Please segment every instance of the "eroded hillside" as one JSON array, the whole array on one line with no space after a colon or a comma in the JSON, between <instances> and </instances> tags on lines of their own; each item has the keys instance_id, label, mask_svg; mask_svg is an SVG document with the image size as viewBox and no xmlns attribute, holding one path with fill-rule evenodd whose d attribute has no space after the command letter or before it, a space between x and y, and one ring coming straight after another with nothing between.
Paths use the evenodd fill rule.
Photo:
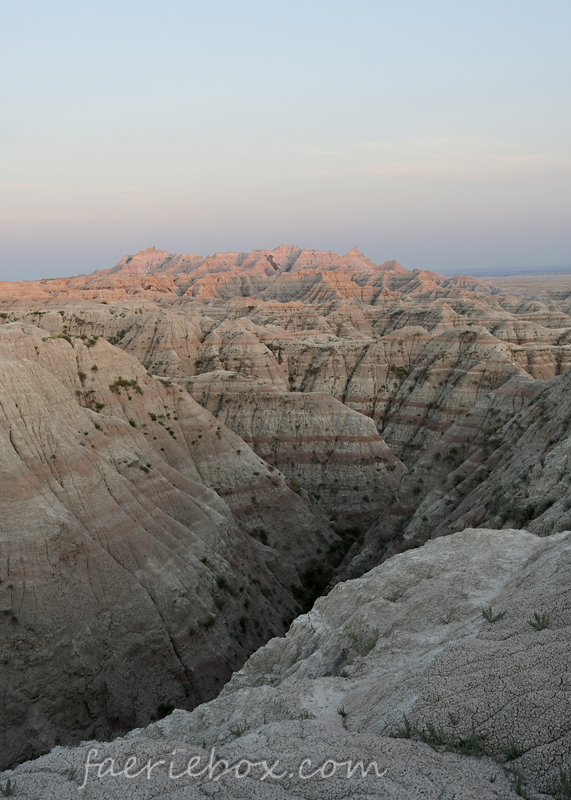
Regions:
<instances>
[{"instance_id":1,"label":"eroded hillside","mask_svg":"<svg viewBox=\"0 0 571 800\"><path fill-rule=\"evenodd\" d=\"M571 542L569 532L542 539L522 530L466 530L394 557L361 578L341 584L293 623L289 632L257 651L214 700L189 713L179 709L163 720L111 743L87 742L77 749L59 749L2 777L4 785L9 778L23 796L77 797L79 785L90 800L119 796L130 798L251 798L312 800L353 798L499 800L564 798L571 774L570 659L569 651ZM151 760L159 765L151 776L127 777L121 772L128 756L134 758L132 774ZM245 766L265 758L281 777L261 780L264 769ZM357 767L348 778L347 762L379 765L365 776ZM211 773L205 768L214 749L212 765L225 758ZM105 759L113 759L115 775L110 775ZM169 777L168 763L173 762L175 778ZM194 774L184 773L190 758ZM91 750L91 768L85 768Z\"/></svg>"},{"instance_id":2,"label":"eroded hillside","mask_svg":"<svg viewBox=\"0 0 571 800\"><path fill-rule=\"evenodd\" d=\"M545 535L571 526L567 469L571 327L569 293L510 291L473 278L407 270L393 260L377 266L355 249L345 256L282 246L275 250L182 257L151 248L92 275L0 286L0 339L2 463L0 541L0 623L4 629L2 660L4 765L40 753L57 743L100 737L144 723L173 705L189 709L213 696L256 647L282 632L331 582L360 575L392 554L471 526L523 528Z\"/></svg>"},{"instance_id":3,"label":"eroded hillside","mask_svg":"<svg viewBox=\"0 0 571 800\"><path fill-rule=\"evenodd\" d=\"M45 337L40 329L15 323L0 330L1 488L0 553L1 699L0 729L3 765L40 753L57 743L126 730L173 705L191 707L214 695L257 645L284 631L298 611L305 574L330 570L337 539L324 512L302 492L294 492L280 471L259 458L244 441L198 405L185 390L152 378L135 359L102 339L84 344L81 339Z\"/></svg>"}]
</instances>

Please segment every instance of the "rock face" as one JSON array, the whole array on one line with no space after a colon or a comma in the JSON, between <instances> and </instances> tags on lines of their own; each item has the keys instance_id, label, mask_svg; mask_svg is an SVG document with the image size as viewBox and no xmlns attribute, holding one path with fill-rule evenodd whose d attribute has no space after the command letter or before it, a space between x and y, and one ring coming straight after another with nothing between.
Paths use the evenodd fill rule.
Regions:
<instances>
[{"instance_id":1,"label":"rock face","mask_svg":"<svg viewBox=\"0 0 571 800\"><path fill-rule=\"evenodd\" d=\"M569 467L571 420L571 371L548 382L534 381L527 376L518 376L482 398L440 438L403 479L394 497L390 512L377 520L367 533L363 543L349 551L346 561L338 575L338 580L361 574L389 555L419 545L428 539L447 535L474 525L486 527L524 527L541 536L571 528L571 474Z\"/></svg>"},{"instance_id":2,"label":"rock face","mask_svg":"<svg viewBox=\"0 0 571 800\"><path fill-rule=\"evenodd\" d=\"M292 592L308 569L324 569L335 536L321 508L288 488L284 475L255 455L243 441L194 402L184 389L151 378L135 359L104 341L44 337L40 329L15 323L0 329L0 421L1 474L0 565L1 687L0 739L3 766L45 751L60 741L72 741L94 735L105 737L147 721L159 709L174 705L190 707L216 694L223 683L257 645L285 629L300 608ZM267 532L264 544L254 538L261 527Z\"/></svg>"},{"instance_id":3,"label":"rock face","mask_svg":"<svg viewBox=\"0 0 571 800\"><path fill-rule=\"evenodd\" d=\"M104 337L136 357L153 375L182 378L223 369L240 372L289 391L326 393L372 419L393 453L411 467L481 396L500 387L513 376L524 373L547 381L571 366L571 318L566 297L536 299L512 295L485 282L463 276L450 278L430 272L408 271L395 261L376 266L356 250L344 256L281 245L277 250L219 254L209 257L173 255L152 249L124 258L114 267L86 277L0 285L0 300L9 319L18 318L57 333Z\"/></svg>"},{"instance_id":4,"label":"rock face","mask_svg":"<svg viewBox=\"0 0 571 800\"><path fill-rule=\"evenodd\" d=\"M0 285L0 470L0 625L4 627L0 679L4 691L0 725L3 765L91 736L102 738L147 722L173 705L189 709L212 698L258 646L277 635L332 582L357 577L395 554L473 526L524 528L544 536L571 527L568 473L571 290L507 290L473 278L406 269L393 260L377 266L356 249L345 255L282 245L272 251L184 256L150 248L89 276ZM389 743L409 749L412 759L419 743Z\"/></svg>"},{"instance_id":5,"label":"rock face","mask_svg":"<svg viewBox=\"0 0 571 800\"><path fill-rule=\"evenodd\" d=\"M327 512L338 528L366 530L388 505L406 468L391 452L378 433L372 420L352 410L326 393L283 392L265 382L233 372L216 371L199 375L188 382L188 390L197 401L250 445L255 452L290 478L294 487L304 487Z\"/></svg>"},{"instance_id":6,"label":"rock face","mask_svg":"<svg viewBox=\"0 0 571 800\"><path fill-rule=\"evenodd\" d=\"M418 797L507 798L515 795L545 798L571 766L571 668L569 649L571 598L571 533L560 533L544 540L522 530L465 530L394 557L361 578L337 586L327 597L319 599L311 612L298 618L284 638L271 639L237 672L216 699L189 712L177 710L163 720L109 744L91 743L72 750L59 748L46 757L5 774L25 797L45 796L72 797L83 777L88 748L97 748L96 762L112 756L121 767L128 756L169 760L177 747L177 766L198 754L206 764L210 748L227 761L277 759L287 769L283 780L260 782L260 772L239 780L230 773L217 784L205 774L201 779L183 778L178 786L159 766L154 780L97 777L96 769L89 771L84 791L88 797L195 797L210 797L214 787L220 797L316 798L377 797L412 799ZM308 757L318 767L328 759L377 761L385 776L348 779L339 772L331 779L300 780L297 767Z\"/></svg>"}]
</instances>

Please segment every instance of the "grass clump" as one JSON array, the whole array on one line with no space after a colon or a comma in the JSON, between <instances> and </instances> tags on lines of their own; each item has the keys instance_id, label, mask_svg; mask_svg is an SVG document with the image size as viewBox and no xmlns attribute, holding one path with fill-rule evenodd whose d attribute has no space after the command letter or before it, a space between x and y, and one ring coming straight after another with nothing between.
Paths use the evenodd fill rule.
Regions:
<instances>
[{"instance_id":1,"label":"grass clump","mask_svg":"<svg viewBox=\"0 0 571 800\"><path fill-rule=\"evenodd\" d=\"M230 733L237 738L243 735L248 729L248 725L245 723L241 724L237 723L236 725L230 728Z\"/></svg>"},{"instance_id":2,"label":"grass clump","mask_svg":"<svg viewBox=\"0 0 571 800\"><path fill-rule=\"evenodd\" d=\"M467 756L480 757L484 755L483 743L488 734L479 732L472 721L470 733L464 737L454 734L450 735L430 722L422 729L412 724L407 717L403 715L404 724L397 729L393 736L396 738L417 739L428 745L435 750L446 750ZM456 725L459 721L450 714L451 724Z\"/></svg>"},{"instance_id":3,"label":"grass clump","mask_svg":"<svg viewBox=\"0 0 571 800\"><path fill-rule=\"evenodd\" d=\"M398 728L395 735L395 738L411 739L413 733L415 729L414 728L408 719L406 715L403 714L404 725Z\"/></svg>"},{"instance_id":4,"label":"grass clump","mask_svg":"<svg viewBox=\"0 0 571 800\"><path fill-rule=\"evenodd\" d=\"M528 620L528 624L532 627L537 631L540 631L544 629L549 627L550 621L550 615L545 613L541 614L541 615L534 611L534 620Z\"/></svg>"},{"instance_id":5,"label":"grass clump","mask_svg":"<svg viewBox=\"0 0 571 800\"><path fill-rule=\"evenodd\" d=\"M507 760L513 760L519 758L523 753L523 748L512 740L508 744L500 747L502 753L503 753Z\"/></svg>"},{"instance_id":6,"label":"grass clump","mask_svg":"<svg viewBox=\"0 0 571 800\"><path fill-rule=\"evenodd\" d=\"M302 486L297 480L292 478L290 481L290 485L292 490L299 495L301 495L302 487Z\"/></svg>"},{"instance_id":7,"label":"grass clump","mask_svg":"<svg viewBox=\"0 0 571 800\"><path fill-rule=\"evenodd\" d=\"M459 754L469 756L478 757L482 757L484 754L482 743L487 738L487 734L477 732L474 723L472 723L471 731L469 735L465 737L452 737L449 741L450 749Z\"/></svg>"},{"instance_id":8,"label":"grass clump","mask_svg":"<svg viewBox=\"0 0 571 800\"><path fill-rule=\"evenodd\" d=\"M561 767L559 770L559 777L557 785L553 788L552 793L560 800L571 800L571 765L567 772Z\"/></svg>"},{"instance_id":9,"label":"grass clump","mask_svg":"<svg viewBox=\"0 0 571 800\"><path fill-rule=\"evenodd\" d=\"M15 788L16 784L12 782L9 777L4 787L0 785L0 791L3 797L7 797L15 795Z\"/></svg>"},{"instance_id":10,"label":"grass clump","mask_svg":"<svg viewBox=\"0 0 571 800\"><path fill-rule=\"evenodd\" d=\"M482 609L482 615L486 621L490 623L494 623L502 619L505 615L505 611L499 613L494 616L492 608L490 605L487 609Z\"/></svg>"},{"instance_id":11,"label":"grass clump","mask_svg":"<svg viewBox=\"0 0 571 800\"><path fill-rule=\"evenodd\" d=\"M527 791L525 787L526 782L520 770L514 769L513 772L514 782L513 787L516 794L517 795L527 800L528 796Z\"/></svg>"},{"instance_id":12,"label":"grass clump","mask_svg":"<svg viewBox=\"0 0 571 800\"><path fill-rule=\"evenodd\" d=\"M448 739L442 730L437 729L432 723L427 723L426 729L417 729L416 731L421 741L427 744L434 749L440 746L444 746L448 743Z\"/></svg>"},{"instance_id":13,"label":"grass clump","mask_svg":"<svg viewBox=\"0 0 571 800\"><path fill-rule=\"evenodd\" d=\"M51 334L49 338L52 339L65 339L70 344L72 344L72 339L70 335L66 333L61 333L57 334Z\"/></svg>"}]
</instances>

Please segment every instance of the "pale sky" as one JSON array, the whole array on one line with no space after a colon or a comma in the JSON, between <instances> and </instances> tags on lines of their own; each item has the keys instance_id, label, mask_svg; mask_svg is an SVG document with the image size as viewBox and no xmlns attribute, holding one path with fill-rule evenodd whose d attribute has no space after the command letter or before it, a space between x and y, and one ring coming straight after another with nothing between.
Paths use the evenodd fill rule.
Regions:
<instances>
[{"instance_id":1,"label":"pale sky","mask_svg":"<svg viewBox=\"0 0 571 800\"><path fill-rule=\"evenodd\" d=\"M112 266L124 255L151 246L176 252L205 254L290 244L347 252L356 244L374 261L396 258L407 267L466 273L506 266L571 263L571 3L555 1L323 0L84 1L14 0L2 3L0 69L0 279L16 280L74 274Z\"/></svg>"}]
</instances>

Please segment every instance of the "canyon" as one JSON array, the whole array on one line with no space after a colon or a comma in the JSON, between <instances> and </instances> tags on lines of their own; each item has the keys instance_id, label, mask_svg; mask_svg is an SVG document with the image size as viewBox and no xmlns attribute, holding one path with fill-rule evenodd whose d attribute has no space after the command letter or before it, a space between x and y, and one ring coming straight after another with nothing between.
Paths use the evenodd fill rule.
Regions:
<instances>
[{"instance_id":1,"label":"canyon","mask_svg":"<svg viewBox=\"0 0 571 800\"><path fill-rule=\"evenodd\" d=\"M48 755L0 775L1 782L27 797L77 797L78 791L91 800L121 796L132 798L240 798L297 799L346 798L506 800L517 796L535 800L566 796L571 744L568 710L571 690L569 665L571 536L569 532L541 538L521 530L465 530L393 557L361 578L341 583L294 622L285 637L275 638L255 653L215 699L191 711L177 710L164 719L111 742L88 741L75 748L58 747ZM270 780L259 762L276 767ZM149 775L144 769L148 763L156 765Z\"/></svg>"},{"instance_id":2,"label":"canyon","mask_svg":"<svg viewBox=\"0 0 571 800\"><path fill-rule=\"evenodd\" d=\"M0 494L1 770L55 751L14 771L33 797L44 769L61 797L70 789L57 776L65 768L75 769L87 751L57 748L119 737L113 751L125 755L134 740L153 754L163 741L197 747L220 743L236 754L244 742L302 755L288 739L303 736L310 743L359 741L363 753L373 754L379 736L390 772L403 757L415 765L387 797L411 797L428 761L434 770L434 798L449 782L462 797L508 797L518 776L496 767L511 730L522 742L516 766L535 792L550 792L569 751L569 725L550 710L554 740L542 729L529 739L510 715L478 717L486 681L498 681L512 673L521 648L539 660L531 628L524 638L509 608L548 609L554 623L547 633L555 671L544 691L569 709L569 687L555 689L556 675L569 670L563 644L569 628L566 581L545 576L567 561L571 523L569 436L571 421L571 281L512 283L406 269L394 259L376 265L355 248L345 255L283 245L271 251L184 256L150 248L93 274L0 285ZM469 725L486 726L485 760L474 762L417 734L429 723L451 742L450 714ZM488 604L508 609L502 624L486 626L480 611ZM512 701L534 709L529 688L514 680ZM308 788L273 789L275 796L319 797ZM461 671L462 658L493 665L469 676ZM394 738L405 714L412 736ZM355 796L365 796L368 778L355 783ZM387 684L380 699L372 689Z\"/></svg>"}]
</instances>

